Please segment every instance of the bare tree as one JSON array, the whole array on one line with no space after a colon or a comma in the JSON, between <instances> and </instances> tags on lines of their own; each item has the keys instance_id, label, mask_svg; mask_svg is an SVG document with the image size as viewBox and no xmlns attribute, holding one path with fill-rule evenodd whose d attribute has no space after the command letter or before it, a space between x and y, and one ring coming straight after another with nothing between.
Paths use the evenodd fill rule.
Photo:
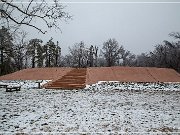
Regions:
<instances>
[{"instance_id":1,"label":"bare tree","mask_svg":"<svg viewBox=\"0 0 180 135\"><path fill-rule=\"evenodd\" d=\"M71 18L71 17L68 13L64 11L65 6L64 6L57 0L50 1L46 0L31 0L27 1L7 0L0 0L0 25L5 26L9 29L11 29L7 27L10 27L19 28L19 26L23 26L23 25L35 28L36 29L40 32L44 34L47 32L44 30L44 26L47 26L47 28L51 28L53 27L59 29L61 29L60 28L58 20L60 20L64 19L65 21ZM46 25L40 25L43 27L38 26L36 22L39 22Z\"/></svg>"},{"instance_id":2,"label":"bare tree","mask_svg":"<svg viewBox=\"0 0 180 135\"><path fill-rule=\"evenodd\" d=\"M175 32L168 34L176 39L176 41L172 42L166 41L168 40L163 41L163 43L156 45L154 50L151 52L147 54L142 53L141 55L137 56L137 60L136 58L137 64L136 62L137 66L140 66L161 67L168 68L172 68L179 72L180 72L180 40L179 42L180 37L180 33L176 32Z\"/></svg>"},{"instance_id":3,"label":"bare tree","mask_svg":"<svg viewBox=\"0 0 180 135\"><path fill-rule=\"evenodd\" d=\"M180 33L178 32L173 32L169 34L169 36L174 37L176 39L180 39Z\"/></svg>"},{"instance_id":4,"label":"bare tree","mask_svg":"<svg viewBox=\"0 0 180 135\"><path fill-rule=\"evenodd\" d=\"M129 51L123 50L122 48L121 57L123 61L122 64L124 66L133 66L135 59L135 55L133 54Z\"/></svg>"},{"instance_id":5,"label":"bare tree","mask_svg":"<svg viewBox=\"0 0 180 135\"><path fill-rule=\"evenodd\" d=\"M136 60L135 66L142 67L146 67L155 65L153 64L155 63L151 63L152 57L150 57L154 54L151 53L151 55L146 53L142 53L139 55L137 55Z\"/></svg>"},{"instance_id":6,"label":"bare tree","mask_svg":"<svg viewBox=\"0 0 180 135\"><path fill-rule=\"evenodd\" d=\"M14 58L17 69L20 70L25 67L23 66L26 64L25 61L26 53L27 43L26 39L27 33L25 32L21 32L23 33L18 33L20 34L16 35L16 39L15 42L16 40L14 47L13 46L14 52Z\"/></svg>"},{"instance_id":7,"label":"bare tree","mask_svg":"<svg viewBox=\"0 0 180 135\"><path fill-rule=\"evenodd\" d=\"M69 50L70 54L65 58L71 58L70 63L72 63L71 65L74 67L86 67L88 63L88 51L89 51L86 47L84 42L82 41L79 43L74 44L74 46L70 47L69 46Z\"/></svg>"},{"instance_id":8,"label":"bare tree","mask_svg":"<svg viewBox=\"0 0 180 135\"><path fill-rule=\"evenodd\" d=\"M107 40L106 42L104 42L102 50L102 52L106 60L107 64L107 66L113 66L117 64L119 59L120 59L120 54L123 48L122 46L120 47L118 43L115 39L111 39Z\"/></svg>"},{"instance_id":9,"label":"bare tree","mask_svg":"<svg viewBox=\"0 0 180 135\"><path fill-rule=\"evenodd\" d=\"M74 56L70 55L72 54L68 54L64 56L61 56L61 66L66 67L77 67L77 64L74 63Z\"/></svg>"}]
</instances>

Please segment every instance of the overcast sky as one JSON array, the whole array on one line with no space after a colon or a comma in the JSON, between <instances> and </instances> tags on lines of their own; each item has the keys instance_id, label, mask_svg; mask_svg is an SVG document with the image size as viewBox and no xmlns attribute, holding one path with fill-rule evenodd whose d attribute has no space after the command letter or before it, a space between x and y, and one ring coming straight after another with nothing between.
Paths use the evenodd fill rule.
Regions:
<instances>
[{"instance_id":1,"label":"overcast sky","mask_svg":"<svg viewBox=\"0 0 180 135\"><path fill-rule=\"evenodd\" d=\"M119 43L119 44L124 46L124 48L130 51L135 54L139 54L143 52L148 52L153 50L154 46L160 43L164 40L174 40L167 35L171 32L180 32L180 3L161 3L163 1L159 0L160 3L140 3L140 1L137 3L137 0L130 0L134 3L115 3L117 0L109 4L107 0L103 0L95 1L95 3L83 0L83 3L64 3L65 6L67 4L66 11L73 15L73 20L71 20L67 23L61 22L61 27L62 33L53 29L51 30L45 35L37 32L32 29L28 29L30 38L40 38L47 42L52 36L55 42L58 40L62 49L62 54L66 54L68 51L68 46L72 46L73 44L78 42L83 41L88 45L95 45L101 48L104 41L108 40L110 38L115 38ZM154 1L156 0L151 0L151 2ZM164 1L168 0L163 0Z\"/></svg>"}]
</instances>

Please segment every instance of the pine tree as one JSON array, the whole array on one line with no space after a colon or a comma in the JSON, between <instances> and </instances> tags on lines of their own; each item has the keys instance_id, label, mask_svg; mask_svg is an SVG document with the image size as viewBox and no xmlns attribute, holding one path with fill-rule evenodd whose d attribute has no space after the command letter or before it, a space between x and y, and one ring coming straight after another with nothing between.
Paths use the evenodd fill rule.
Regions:
<instances>
[{"instance_id":1,"label":"pine tree","mask_svg":"<svg viewBox=\"0 0 180 135\"><path fill-rule=\"evenodd\" d=\"M61 53L61 49L58 44L58 41L56 46L55 44L52 40L54 39L52 37L46 44L45 46L44 44L45 58L46 67L52 67L59 66L59 60Z\"/></svg>"},{"instance_id":2,"label":"pine tree","mask_svg":"<svg viewBox=\"0 0 180 135\"><path fill-rule=\"evenodd\" d=\"M37 46L37 53L36 60L37 58L36 64L37 62L37 67L43 67L44 56L43 55L44 51L42 46L39 44Z\"/></svg>"},{"instance_id":3,"label":"pine tree","mask_svg":"<svg viewBox=\"0 0 180 135\"><path fill-rule=\"evenodd\" d=\"M12 44L13 39L12 36L7 28L3 27L2 28L1 30L0 28L0 51L1 55L0 53L1 61L0 59L1 64L0 65L1 75L4 74L5 74L9 73L13 71L13 42Z\"/></svg>"},{"instance_id":4,"label":"pine tree","mask_svg":"<svg viewBox=\"0 0 180 135\"><path fill-rule=\"evenodd\" d=\"M38 61L38 62L42 60L39 60L40 59L42 58L39 58L40 56L40 52L41 52L39 48L40 48L42 41L43 40L37 39L31 39L29 42L28 46L27 47L27 54L31 59L31 67L34 68L36 67L36 62ZM38 65L41 65L39 62ZM38 56L37 55L38 53ZM38 57L38 60L37 59Z\"/></svg>"}]
</instances>

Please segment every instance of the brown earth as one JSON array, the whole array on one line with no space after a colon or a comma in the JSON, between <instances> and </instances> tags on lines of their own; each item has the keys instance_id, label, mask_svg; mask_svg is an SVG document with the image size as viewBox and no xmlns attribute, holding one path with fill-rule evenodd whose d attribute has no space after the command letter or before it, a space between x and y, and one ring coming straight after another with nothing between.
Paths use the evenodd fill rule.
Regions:
<instances>
[{"instance_id":1,"label":"brown earth","mask_svg":"<svg viewBox=\"0 0 180 135\"><path fill-rule=\"evenodd\" d=\"M60 78L66 74L68 74L66 73L70 71L74 68L56 68L52 67L54 68L33 68L25 69L9 74L2 76L0 76L0 80L56 80Z\"/></svg>"},{"instance_id":2,"label":"brown earth","mask_svg":"<svg viewBox=\"0 0 180 135\"><path fill-rule=\"evenodd\" d=\"M58 87L64 86L64 88L66 84L67 88L70 84L71 86L75 85L80 86L80 85L85 86L84 84L93 84L98 82L99 81L110 81L131 82L180 82L180 74L175 71L176 70L165 68L159 68L139 67L96 67L86 68L85 70L81 69L71 68L67 68L63 67L65 68L39 68L25 69L11 74L5 75L0 77L0 80L52 80L51 85L54 81L55 82L53 86L51 87ZM81 77L85 79L83 81L79 81L77 80Z\"/></svg>"},{"instance_id":3,"label":"brown earth","mask_svg":"<svg viewBox=\"0 0 180 135\"><path fill-rule=\"evenodd\" d=\"M112 81L129 82L180 82L180 74L175 71L176 70L165 68L158 68L140 67L105 67L97 68L99 67L94 67L92 68L88 68L87 71L87 75L86 82L87 84L91 84L95 83L99 81Z\"/></svg>"}]
</instances>

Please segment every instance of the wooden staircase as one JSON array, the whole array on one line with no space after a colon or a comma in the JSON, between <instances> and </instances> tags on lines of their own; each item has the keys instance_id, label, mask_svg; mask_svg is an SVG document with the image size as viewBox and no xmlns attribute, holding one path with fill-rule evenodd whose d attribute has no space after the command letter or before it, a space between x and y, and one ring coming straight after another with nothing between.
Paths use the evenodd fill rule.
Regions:
<instances>
[{"instance_id":1,"label":"wooden staircase","mask_svg":"<svg viewBox=\"0 0 180 135\"><path fill-rule=\"evenodd\" d=\"M69 72L61 78L53 82L51 82L47 85L44 87L47 89L78 89L85 88L86 84L85 82L86 80L86 73L87 69L85 68L76 68L78 69L73 69L73 70Z\"/></svg>"}]
</instances>

